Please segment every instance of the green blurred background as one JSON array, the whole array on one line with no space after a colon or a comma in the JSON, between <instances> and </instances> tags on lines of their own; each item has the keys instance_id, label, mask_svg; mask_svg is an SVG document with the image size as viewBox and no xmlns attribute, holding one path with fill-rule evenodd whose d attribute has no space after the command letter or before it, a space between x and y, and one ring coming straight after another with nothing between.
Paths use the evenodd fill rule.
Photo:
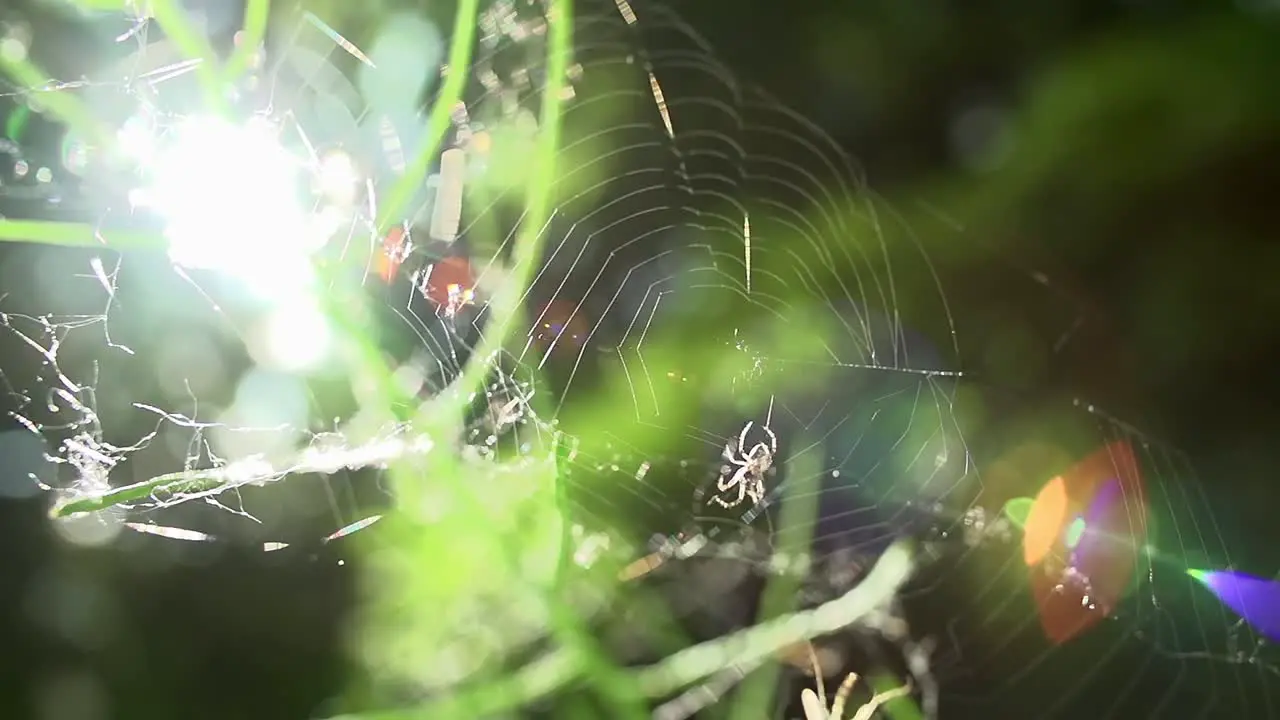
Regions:
<instances>
[{"instance_id":1,"label":"green blurred background","mask_svg":"<svg viewBox=\"0 0 1280 720\"><path fill-rule=\"evenodd\" d=\"M1266 0L1214 3L1168 0L973 2L687 0L669 3L710 41L730 68L818 123L858 160L872 188L900 214L934 259L954 308L967 371L1017 396L1027 422L1079 395L1187 452L1205 494L1185 501L1215 513L1237 565L1266 575L1277 568L1276 422L1280 228L1273 192L1280 186L1280 5ZM0 526L4 552L0 613L13 620L0 677L0 717L91 720L95 693L111 695L112 718L306 717L343 688L341 617L354 604L354 579L334 562L298 563L226 552L160 573L125 567L98 554L61 551L46 528L37 502L5 504ZM1257 686L1280 679L1273 672L1161 655L1140 680L1111 670L1083 685L1059 673L1106 658L1150 658L1123 627L1108 627L1073 647L1057 649L1035 679L1022 678L1008 690L1000 676L959 679L949 717L1028 717L1047 688L1072 684L1069 712L1133 718L1170 683L1185 685L1189 706L1211 717L1244 717L1231 696L1249 696L1250 718L1263 708ZM31 608L75 596L112 621L104 628L40 626ZM46 3L29 2L5 8L74 53L86 47ZM1164 717L1192 717L1176 706L1163 708ZM1218 626L1221 618L1190 621Z\"/></svg>"}]
</instances>

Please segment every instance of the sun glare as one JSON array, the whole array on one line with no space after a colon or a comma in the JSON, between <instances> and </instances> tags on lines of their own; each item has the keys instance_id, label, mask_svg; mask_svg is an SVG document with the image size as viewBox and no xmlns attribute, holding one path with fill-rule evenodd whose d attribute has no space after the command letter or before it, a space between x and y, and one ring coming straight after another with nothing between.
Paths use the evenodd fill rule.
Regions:
<instances>
[{"instance_id":1,"label":"sun glare","mask_svg":"<svg viewBox=\"0 0 1280 720\"><path fill-rule=\"evenodd\" d=\"M255 293L267 298L293 295L307 287L311 279L311 256L331 236L323 213L311 213L303 204L303 165L278 142L276 127L262 118L239 124L214 117L187 117L155 142L153 151L140 159L145 183L131 196L135 204L152 210L163 220L171 259L183 267L216 270L240 278Z\"/></svg>"}]
</instances>

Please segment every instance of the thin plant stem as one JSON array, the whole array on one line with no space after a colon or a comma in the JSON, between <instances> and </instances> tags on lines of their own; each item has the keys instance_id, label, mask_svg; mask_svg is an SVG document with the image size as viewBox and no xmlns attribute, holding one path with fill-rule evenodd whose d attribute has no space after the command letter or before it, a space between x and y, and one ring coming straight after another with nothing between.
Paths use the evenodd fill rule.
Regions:
<instances>
[{"instance_id":1,"label":"thin plant stem","mask_svg":"<svg viewBox=\"0 0 1280 720\"><path fill-rule=\"evenodd\" d=\"M814 525L818 512L817 502L823 475L819 453L812 450L822 446L803 435L798 435L794 447L810 449L787 458L787 483L796 486L789 489L787 502L782 505L779 522L778 545L774 553L786 558L807 557L811 551ZM742 720L758 716L760 707L772 707L774 690L777 686L778 668L776 664L763 663L759 671L761 677L745 687L736 697L729 716L735 720ZM764 589L757 623L766 622L785 615L793 610L798 592L801 576L792 572L772 576Z\"/></svg>"},{"instance_id":2,"label":"thin plant stem","mask_svg":"<svg viewBox=\"0 0 1280 720\"><path fill-rule=\"evenodd\" d=\"M651 666L629 673L639 693L650 698L664 696L712 676L729 666L751 667L790 646L850 626L888 604L908 580L914 567L911 543L899 540L888 548L862 582L838 598L810 610L796 612L676 653ZM328 720L409 720L451 717L477 717L507 711L545 697L583 676L582 655L562 647L545 655L507 677L464 690L420 706L389 711L352 714L332 718Z\"/></svg>"},{"instance_id":3,"label":"thin plant stem","mask_svg":"<svg viewBox=\"0 0 1280 720\"><path fill-rule=\"evenodd\" d=\"M209 109L219 114L225 111L227 105L221 91L225 86L218 70L218 61L212 44L189 22L181 5L173 0L153 0L150 6L152 15L169 40L173 43L186 58L200 61L196 68L196 73L204 93L206 103Z\"/></svg>"},{"instance_id":4,"label":"thin plant stem","mask_svg":"<svg viewBox=\"0 0 1280 720\"><path fill-rule=\"evenodd\" d=\"M908 541L898 541L885 552L862 581L843 596L811 610L799 611L765 622L726 638L705 643L676 653L655 666L637 672L634 678L648 696L660 696L696 682L732 663L749 665L785 648L849 626L887 604L908 579L913 568L912 553Z\"/></svg>"},{"instance_id":5,"label":"thin plant stem","mask_svg":"<svg viewBox=\"0 0 1280 720\"><path fill-rule=\"evenodd\" d=\"M458 4L450 44L445 81L428 117L423 145L400 179L380 205L377 227L378 236L382 236L401 219L406 207L425 179L436 150L441 142L450 123L453 108L460 99L466 86L475 39L479 0L461 0Z\"/></svg>"},{"instance_id":6,"label":"thin plant stem","mask_svg":"<svg viewBox=\"0 0 1280 720\"><path fill-rule=\"evenodd\" d=\"M222 69L222 83L229 85L238 81L250 67L266 35L270 13L270 0L247 0L245 10L245 18L242 36L239 45L235 48Z\"/></svg>"},{"instance_id":7,"label":"thin plant stem","mask_svg":"<svg viewBox=\"0 0 1280 720\"><path fill-rule=\"evenodd\" d=\"M113 488L103 493L69 497L53 506L49 514L56 519L83 513L96 512L118 505L125 505L161 496L173 496L217 492L245 485L266 483L292 475L307 474L331 474L344 469L353 469L381 465L430 452L435 445L428 436L399 433L350 448L306 448L289 463L274 464L262 459L241 460L217 468L166 473L135 484Z\"/></svg>"},{"instance_id":8,"label":"thin plant stem","mask_svg":"<svg viewBox=\"0 0 1280 720\"><path fill-rule=\"evenodd\" d=\"M47 74L24 55L19 56L0 50L0 69L27 93L27 102L41 105L61 120L73 132L79 135L87 142L103 147L109 146L110 135L104 125L98 121L76 96L56 89L41 89L50 82Z\"/></svg>"},{"instance_id":9,"label":"thin plant stem","mask_svg":"<svg viewBox=\"0 0 1280 720\"><path fill-rule=\"evenodd\" d=\"M117 251L144 251L165 250L169 242L160 234L155 232L100 229L86 223L77 223L35 220L3 219L0 223L0 242L19 242L68 247L107 249Z\"/></svg>"}]
</instances>

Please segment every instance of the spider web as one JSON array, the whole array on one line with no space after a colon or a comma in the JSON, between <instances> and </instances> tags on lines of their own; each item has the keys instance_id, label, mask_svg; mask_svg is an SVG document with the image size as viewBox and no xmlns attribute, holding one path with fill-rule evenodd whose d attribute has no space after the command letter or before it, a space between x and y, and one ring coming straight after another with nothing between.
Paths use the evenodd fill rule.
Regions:
<instances>
[{"instance_id":1,"label":"spider web","mask_svg":"<svg viewBox=\"0 0 1280 720\"><path fill-rule=\"evenodd\" d=\"M803 576L802 602L816 603L852 586L892 539L918 537L930 558L892 615L911 619L903 672L940 685L940 699L924 683L926 709L989 709L1037 696L1045 718L1078 712L1209 717L1231 706L1249 717L1272 713L1271 695L1254 687L1280 673L1265 638L1182 572L1190 565L1230 565L1230 554L1184 456L1083 401L1070 409L1069 430L973 443L964 393L989 393L991 406L1013 413L1016 403L962 371L964 340L937 268L892 207L866 188L846 155L815 126L733 77L691 27L660 5L580 2L552 217L541 232L546 253L523 303L530 323L500 361L463 437L479 450L504 457L539 452L557 435L565 500L580 537L627 560L649 554L632 576L664 584L690 608L721 610L752 576ZM88 496L179 469L220 471L235 481L159 493L58 527L77 542L106 543L124 529L182 540L247 540L271 551L337 539L375 523L388 497L373 468L415 448L415 428L331 421L350 409L326 384L267 367L251 328L255 311L214 275L189 272L155 258L22 249L7 251L13 291L2 309L16 367L4 375L20 426L5 441L55 461L37 472L45 484ZM447 211L456 176L441 155L396 235L373 238L368 288L379 301L382 341L406 386L426 398L449 385L486 329L489 296L503 286L523 202L521 163L536 134L547 27L540 2L486 4L470 81L444 143L465 150L467 191L456 219ZM272 35L260 90L313 147L342 146L368 164L379 195L423 143L420 99L434 99L445 39L420 74L418 93L381 86L398 45L384 36L357 47L311 15ZM80 92L106 117L128 114L138 82L178 108L194 93L178 52L123 18L110 46L130 82L74 81L12 92L9 112L31 127L5 143L4 216L51 216L109 224L137 221L83 170L84 149L41 113L42 92ZM1127 448L1133 457L1106 456L1124 484L1128 583L1100 598L1087 569L1069 561L1026 567L1023 532L1000 509L1105 448ZM1080 636L1045 640L1051 612L1033 590L1046 581L1052 593L1085 607ZM789 503L815 505L811 542L785 551ZM739 469L762 472L759 499L749 495ZM367 230L357 230L345 248L367 243Z\"/></svg>"}]
</instances>

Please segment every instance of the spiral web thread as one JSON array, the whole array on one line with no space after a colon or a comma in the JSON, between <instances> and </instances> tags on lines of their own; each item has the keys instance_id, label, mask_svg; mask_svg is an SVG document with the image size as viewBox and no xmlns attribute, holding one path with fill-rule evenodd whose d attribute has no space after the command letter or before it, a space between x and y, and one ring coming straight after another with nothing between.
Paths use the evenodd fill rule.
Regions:
<instances>
[{"instance_id":1,"label":"spiral web thread","mask_svg":"<svg viewBox=\"0 0 1280 720\"><path fill-rule=\"evenodd\" d=\"M965 695L964 683L1017 656L1004 688L1019 688L1070 654L1060 646L1041 648L1030 663L1009 649L1036 631L1035 613L1002 589L1021 571L1014 548L1019 534L996 510L1010 492L976 471L957 407L959 341L938 274L891 210L863 186L843 152L817 128L731 76L699 36L663 7L620 2L578 4L575 56L562 91L564 135L552 215L539 233L546 255L522 299L531 325L497 364L459 439L483 455L532 456L550 448L557 424L565 430L562 474L583 545L612 546L623 562L651 552L629 576L679 574L693 556L746 559L763 574L803 576L806 603L826 602L853 587L896 536L926 537L928 551L955 559L908 590L906 603L979 571L984 581L938 632L931 671L962 702L997 701ZM62 494L67 511L104 509L78 521L75 538L101 541L121 527L188 540L210 540L243 526L198 515L190 501L250 519L255 511L241 493L299 473L334 476L321 484L337 526L324 542L364 529L382 516L356 507L360 481L336 476L429 452L438 442L409 423L345 422L319 432L306 420L255 427L235 417L206 422L190 377L162 384L163 403L139 403L118 387L104 400L102 374L133 355L111 333L146 296L119 281L132 270L157 292L208 307L207 280L135 259L98 256L73 271L28 257L33 273L60 274L58 296L8 297L4 325L42 368L33 378L5 377L24 429L45 442L60 437L42 481ZM536 134L547 24L541 3L494 2L484 8L465 102L452 109L448 137L468 149L472 173L497 179L468 199L454 237L406 247L386 304L414 340L395 377L411 392L432 397L461 374L469 352L487 330L487 300L507 285L520 212L518 161ZM1134 446L1154 519L1130 595L1109 613L1107 658L1132 658L1190 673L1206 662L1213 695L1192 700L1198 717L1212 715L1220 693L1236 694L1247 709L1270 712L1271 696L1245 690L1252 677L1280 675L1265 639L1159 557L1206 558L1230 566L1230 555L1182 456L1089 405L1078 413L1103 441L1123 438ZM394 177L424 141L395 110L383 113L342 72L379 58L304 19L262 81L270 85L292 72L287 115L312 145L337 142L375 156L379 171ZM121 43L138 45L129 82L55 81L19 88L9 97L40 115L58 94L149 86L160 96L194 69L146 42L146 23L137 22ZM41 161L9 141L5 202L70 204L72 161L84 149L69 141L63 157ZM768 439L765 426L779 437L762 502L712 503L735 458ZM422 288L455 237L468 240L474 298L445 308L424 299ZM674 355L658 336L683 323L699 328L715 360ZM785 505L807 497L815 503L814 542L788 547ZM100 418L122 413L148 418L153 428L125 440ZM343 248L376 259L382 237L358 225ZM412 216L431 224L440 179L409 201ZM690 385L713 388L707 408L683 413L682 395ZM621 378L607 405L572 406L600 389L598 377ZM1122 716L1146 676L1139 674L1103 715ZM698 586L687 580L696 603L712 604L733 586ZM1086 676L1059 689L1048 715L1073 703ZM802 322L818 324L817 342L776 330ZM576 432L578 416L610 418L602 432ZM1163 691L1161 707L1187 707L1176 683ZM556 392L536 391L532 371L555 377ZM129 474L150 484L109 496ZM183 470L153 474L177 449ZM947 344L939 349L910 327L922 325ZM784 458L808 463L806 474L787 473ZM264 536L263 549L281 550L291 542ZM190 529L182 512L217 529ZM639 507L647 522L620 527ZM238 318L214 304L215 323ZM796 381L807 375L821 377L817 390Z\"/></svg>"}]
</instances>

